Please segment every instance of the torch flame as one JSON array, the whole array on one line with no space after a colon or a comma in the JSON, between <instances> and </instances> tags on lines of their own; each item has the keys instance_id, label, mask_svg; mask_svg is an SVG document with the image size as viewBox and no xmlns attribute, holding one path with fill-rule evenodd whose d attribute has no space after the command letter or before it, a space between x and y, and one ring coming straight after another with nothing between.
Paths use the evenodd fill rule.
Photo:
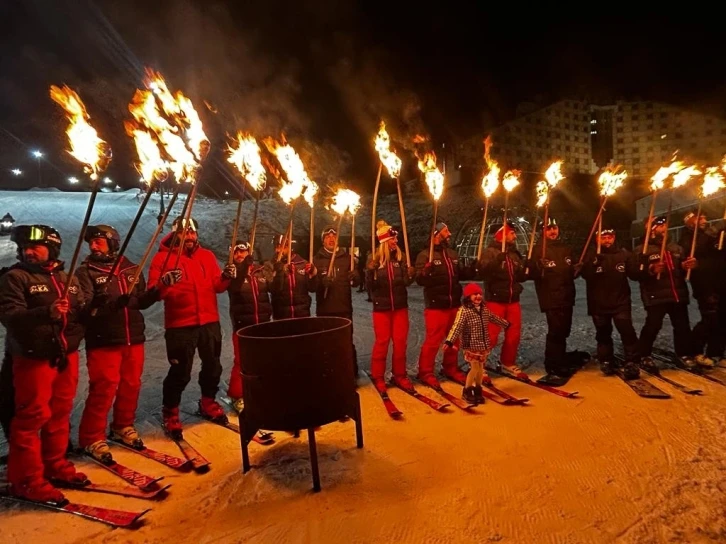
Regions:
<instances>
[{"instance_id":1,"label":"torch flame","mask_svg":"<svg viewBox=\"0 0 726 544\"><path fill-rule=\"evenodd\" d=\"M314 207L314 201L315 197L319 190L318 186L315 182L311 181L305 188L303 195L303 197L311 209Z\"/></svg>"},{"instance_id":2,"label":"torch flame","mask_svg":"<svg viewBox=\"0 0 726 544\"><path fill-rule=\"evenodd\" d=\"M536 185L536 193L537 197L536 206L541 207L546 203L549 192L549 185L544 181L538 181Z\"/></svg>"},{"instance_id":3,"label":"torch flame","mask_svg":"<svg viewBox=\"0 0 726 544\"><path fill-rule=\"evenodd\" d=\"M289 204L300 196L305 188L312 183L297 152L288 143L280 143L271 138L266 138L264 142L269 151L274 154L277 158L288 179L288 183L284 183L279 192L281 199L287 204Z\"/></svg>"},{"instance_id":4,"label":"torch flame","mask_svg":"<svg viewBox=\"0 0 726 544\"><path fill-rule=\"evenodd\" d=\"M693 177L702 174L702 173L697 167L692 165L682 169L677 172L673 175L672 188L678 188L684 185Z\"/></svg>"},{"instance_id":5,"label":"torch flame","mask_svg":"<svg viewBox=\"0 0 726 544\"><path fill-rule=\"evenodd\" d=\"M613 170L604 170L598 179L598 183L600 187L600 195L603 197L609 197L613 195L617 189L621 187L628 176L628 172L624 171L617 172L620 167L617 167Z\"/></svg>"},{"instance_id":6,"label":"torch flame","mask_svg":"<svg viewBox=\"0 0 726 544\"><path fill-rule=\"evenodd\" d=\"M522 171L516 170L512 170L505 173L503 179L502 184L506 192L508 193L520 184L519 177Z\"/></svg>"},{"instance_id":7,"label":"torch flame","mask_svg":"<svg viewBox=\"0 0 726 544\"><path fill-rule=\"evenodd\" d=\"M482 190L486 198L490 198L499 186L499 181L500 169L497 162L491 159L490 154L490 150L492 146L492 141L491 136L487 136L484 141L485 151L484 157L487 164L488 170L487 174L483 176L481 184Z\"/></svg>"},{"instance_id":8,"label":"torch flame","mask_svg":"<svg viewBox=\"0 0 726 544\"><path fill-rule=\"evenodd\" d=\"M184 116L183 122L187 127L185 134L188 141L188 144L198 161L202 161L209 152L210 144L209 140L204 132L201 120L190 99L184 96L181 91L177 91L176 96L177 102Z\"/></svg>"},{"instance_id":9,"label":"torch flame","mask_svg":"<svg viewBox=\"0 0 726 544\"><path fill-rule=\"evenodd\" d=\"M545 178L550 188L554 189L558 184L564 177L561 172L563 161L559 160L552 163L548 168L545 173Z\"/></svg>"},{"instance_id":10,"label":"torch flame","mask_svg":"<svg viewBox=\"0 0 726 544\"><path fill-rule=\"evenodd\" d=\"M355 215L361 205L359 195L353 191L348 189L339 189L333 198L333 201L330 206L333 211L339 215L343 215L347 210L351 215Z\"/></svg>"},{"instance_id":11,"label":"torch flame","mask_svg":"<svg viewBox=\"0 0 726 544\"><path fill-rule=\"evenodd\" d=\"M424 154L423 158L419 158L418 165L419 169L424 173L425 181L435 201L438 201L443 192L444 184L444 176L438 168L436 164L436 157L435 153L431 151Z\"/></svg>"},{"instance_id":12,"label":"torch flame","mask_svg":"<svg viewBox=\"0 0 726 544\"><path fill-rule=\"evenodd\" d=\"M251 134L247 133L238 132L237 137L237 142L238 146L235 148L231 145L228 146L228 162L234 165L240 173L251 186L254 189L258 191L264 189L266 182L266 173L262 163L260 152L260 148L256 140Z\"/></svg>"},{"instance_id":13,"label":"torch flame","mask_svg":"<svg viewBox=\"0 0 726 544\"><path fill-rule=\"evenodd\" d=\"M379 131L375 140L375 147L379 154L381 163L385 166L389 173L390 177L397 178L400 174L402 164L401 160L390 148L390 139L385 127L385 123L381 120Z\"/></svg>"},{"instance_id":14,"label":"torch flame","mask_svg":"<svg viewBox=\"0 0 726 544\"><path fill-rule=\"evenodd\" d=\"M103 170L102 165L107 159L110 150L107 143L98 137L97 131L89 124L90 118L83 103L78 95L67 86L59 87L52 85L50 89L50 98L64 108L68 115L69 125L66 131L70 144L70 154L77 160L84 165L85 172L90 174L92 180L97 180L99 171Z\"/></svg>"},{"instance_id":15,"label":"torch flame","mask_svg":"<svg viewBox=\"0 0 726 544\"><path fill-rule=\"evenodd\" d=\"M127 134L133 138L135 145L139 161L135 166L145 181L150 184L156 179L162 181L166 178L168 174L169 164L161 158L161 153L157 141L150 132L140 129L133 122L127 121L124 124Z\"/></svg>"},{"instance_id":16,"label":"torch flame","mask_svg":"<svg viewBox=\"0 0 726 544\"><path fill-rule=\"evenodd\" d=\"M722 189L726 188L724 181L724 176L719 171L719 167L708 167L705 173L701 191L703 197L707 197Z\"/></svg>"}]
</instances>

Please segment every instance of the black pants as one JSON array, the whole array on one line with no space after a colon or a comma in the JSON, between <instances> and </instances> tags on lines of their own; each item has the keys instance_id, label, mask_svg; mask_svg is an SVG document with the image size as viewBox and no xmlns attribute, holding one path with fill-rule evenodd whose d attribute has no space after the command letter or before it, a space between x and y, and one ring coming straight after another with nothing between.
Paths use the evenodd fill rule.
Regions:
<instances>
[{"instance_id":1,"label":"black pants","mask_svg":"<svg viewBox=\"0 0 726 544\"><path fill-rule=\"evenodd\" d=\"M163 406L170 408L179 406L184 389L190 381L195 352L198 352L201 360L201 369L199 375L199 382L202 396L214 398L217 392L222 371L222 366L220 360L222 341L221 327L219 322L198 326L184 327L167 329L165 335L167 354L170 365L168 373L163 383Z\"/></svg>"},{"instance_id":2,"label":"black pants","mask_svg":"<svg viewBox=\"0 0 726 544\"><path fill-rule=\"evenodd\" d=\"M547 374L566 375L571 374L566 361L566 343L571 331L573 310L572 306L567 307L552 309L545 311L548 329L546 337L544 366Z\"/></svg>"},{"instance_id":3,"label":"black pants","mask_svg":"<svg viewBox=\"0 0 726 544\"><path fill-rule=\"evenodd\" d=\"M693 341L693 336L690 326L687 303L670 303L660 304L646 308L646 321L641 331L638 343L638 356L642 358L651 355L654 342L661 329L665 315L669 315L673 329L674 349L678 357L687 356L694 356L696 352Z\"/></svg>"},{"instance_id":4,"label":"black pants","mask_svg":"<svg viewBox=\"0 0 726 544\"><path fill-rule=\"evenodd\" d=\"M352 362L354 377L357 381L358 376L357 351L355 345L353 341L353 321L352 312L347 313L317 313L317 316L324 317L324 316L345 318L351 320L351 325L350 329L351 333L350 342L351 340L353 358Z\"/></svg>"},{"instance_id":5,"label":"black pants","mask_svg":"<svg viewBox=\"0 0 726 544\"><path fill-rule=\"evenodd\" d=\"M612 362L613 358L613 341L612 339L613 323L619 334L623 345L624 356L626 361L635 362L637 355L637 336L633 326L631 312L630 308L614 314L600 314L592 315L593 322L596 329L597 357L600 362L608 361Z\"/></svg>"},{"instance_id":6,"label":"black pants","mask_svg":"<svg viewBox=\"0 0 726 544\"><path fill-rule=\"evenodd\" d=\"M697 353L705 353L708 357L719 359L723 356L726 345L726 325L724 316L726 305L726 297L719 296L719 294L714 294L698 299L698 303L701 319L693 328L693 335L695 347Z\"/></svg>"},{"instance_id":7,"label":"black pants","mask_svg":"<svg viewBox=\"0 0 726 544\"><path fill-rule=\"evenodd\" d=\"M15 392L13 380L12 361L9 351L5 351L0 370L0 425L7 441L9 441L10 433L10 424L15 412Z\"/></svg>"}]
</instances>

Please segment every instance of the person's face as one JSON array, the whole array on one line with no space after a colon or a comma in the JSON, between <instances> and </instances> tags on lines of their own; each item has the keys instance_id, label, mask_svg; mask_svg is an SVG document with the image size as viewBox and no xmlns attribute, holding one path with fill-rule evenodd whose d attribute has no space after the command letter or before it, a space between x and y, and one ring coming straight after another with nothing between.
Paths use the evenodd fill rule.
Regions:
<instances>
[{"instance_id":1,"label":"person's face","mask_svg":"<svg viewBox=\"0 0 726 544\"><path fill-rule=\"evenodd\" d=\"M610 233L604 233L600 235L600 243L602 247L609 248L614 244L615 240L615 235Z\"/></svg>"},{"instance_id":2,"label":"person's face","mask_svg":"<svg viewBox=\"0 0 726 544\"><path fill-rule=\"evenodd\" d=\"M448 243L451 236L451 233L447 225L435 236L434 242L435 244Z\"/></svg>"},{"instance_id":3,"label":"person's face","mask_svg":"<svg viewBox=\"0 0 726 544\"><path fill-rule=\"evenodd\" d=\"M481 305L483 298L483 297L481 293L476 293L470 296L471 303L472 302L475 306Z\"/></svg>"},{"instance_id":4,"label":"person's face","mask_svg":"<svg viewBox=\"0 0 726 544\"><path fill-rule=\"evenodd\" d=\"M187 232L185 239L185 248L190 250L194 248L198 241L198 236L196 231L189 229Z\"/></svg>"},{"instance_id":5,"label":"person's face","mask_svg":"<svg viewBox=\"0 0 726 544\"><path fill-rule=\"evenodd\" d=\"M47 262L49 259L49 248L42 244L27 245L22 251L24 259L26 263L35 264L41 264Z\"/></svg>"},{"instance_id":6,"label":"person's face","mask_svg":"<svg viewBox=\"0 0 726 544\"><path fill-rule=\"evenodd\" d=\"M90 240L89 244L89 248L92 254L96 256L100 256L108 254L110 250L107 239L99 237Z\"/></svg>"},{"instance_id":7,"label":"person's face","mask_svg":"<svg viewBox=\"0 0 726 544\"><path fill-rule=\"evenodd\" d=\"M394 237L388 240L387 243L389 250L393 251L397 249L397 244L398 242L397 237L394 236Z\"/></svg>"},{"instance_id":8,"label":"person's face","mask_svg":"<svg viewBox=\"0 0 726 544\"><path fill-rule=\"evenodd\" d=\"M324 248L331 252L335 249L336 233L332 231L324 235L323 242Z\"/></svg>"},{"instance_id":9,"label":"person's face","mask_svg":"<svg viewBox=\"0 0 726 544\"><path fill-rule=\"evenodd\" d=\"M654 226L652 230L652 234L656 236L661 236L665 234L666 230L666 225L663 223L655 225Z\"/></svg>"},{"instance_id":10,"label":"person's face","mask_svg":"<svg viewBox=\"0 0 726 544\"><path fill-rule=\"evenodd\" d=\"M559 228L556 224L551 226L547 226L545 230L545 234L548 239L551 240L556 240L559 236Z\"/></svg>"},{"instance_id":11,"label":"person's face","mask_svg":"<svg viewBox=\"0 0 726 544\"><path fill-rule=\"evenodd\" d=\"M235 249L233 255L234 262L237 264L241 263L249 254L249 250Z\"/></svg>"},{"instance_id":12,"label":"person's face","mask_svg":"<svg viewBox=\"0 0 726 544\"><path fill-rule=\"evenodd\" d=\"M506 243L512 243L514 242L516 238L516 234L513 230L509 229L505 232L507 232L505 240L506 240Z\"/></svg>"},{"instance_id":13,"label":"person's face","mask_svg":"<svg viewBox=\"0 0 726 544\"><path fill-rule=\"evenodd\" d=\"M703 230L706 228L707 224L707 218L704 213L698 216L698 223L699 229Z\"/></svg>"}]
</instances>

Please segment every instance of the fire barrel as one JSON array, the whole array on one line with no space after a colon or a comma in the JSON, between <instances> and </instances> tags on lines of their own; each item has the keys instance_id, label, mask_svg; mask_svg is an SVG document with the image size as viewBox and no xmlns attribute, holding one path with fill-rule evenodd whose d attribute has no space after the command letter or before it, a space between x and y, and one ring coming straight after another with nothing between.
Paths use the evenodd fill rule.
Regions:
<instances>
[{"instance_id":1,"label":"fire barrel","mask_svg":"<svg viewBox=\"0 0 726 544\"><path fill-rule=\"evenodd\" d=\"M354 419L356 425L357 447L362 448L363 444L360 400L355 388L352 360L353 355L351 335L352 325L350 320L337 317L310 317L275 321L246 327L236 332L241 364L243 386L244 408L240 416L240 433L244 473L250 469L247 446L259 429L297 432L302 429L308 429L315 491L320 489L318 473L314 428L348 418Z\"/></svg>"}]
</instances>

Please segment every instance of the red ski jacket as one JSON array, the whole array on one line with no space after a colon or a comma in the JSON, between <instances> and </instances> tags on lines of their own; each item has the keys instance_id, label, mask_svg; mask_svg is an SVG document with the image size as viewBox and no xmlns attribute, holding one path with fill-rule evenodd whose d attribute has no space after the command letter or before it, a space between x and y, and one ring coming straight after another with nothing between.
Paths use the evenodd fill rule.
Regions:
<instances>
[{"instance_id":1,"label":"red ski jacket","mask_svg":"<svg viewBox=\"0 0 726 544\"><path fill-rule=\"evenodd\" d=\"M203 325L219 321L217 294L225 292L229 285L229 281L221 276L221 271L216 257L212 251L198 246L190 252L184 250L178 265L183 274L182 280L169 288L159 281L163 273L172 269L176 260L176 247L167 264L166 270L162 270L164 263L170 250L169 246L173 232L161 240L159 251L152 260L149 272L148 287L157 286L164 304L165 316L165 329Z\"/></svg>"}]
</instances>

